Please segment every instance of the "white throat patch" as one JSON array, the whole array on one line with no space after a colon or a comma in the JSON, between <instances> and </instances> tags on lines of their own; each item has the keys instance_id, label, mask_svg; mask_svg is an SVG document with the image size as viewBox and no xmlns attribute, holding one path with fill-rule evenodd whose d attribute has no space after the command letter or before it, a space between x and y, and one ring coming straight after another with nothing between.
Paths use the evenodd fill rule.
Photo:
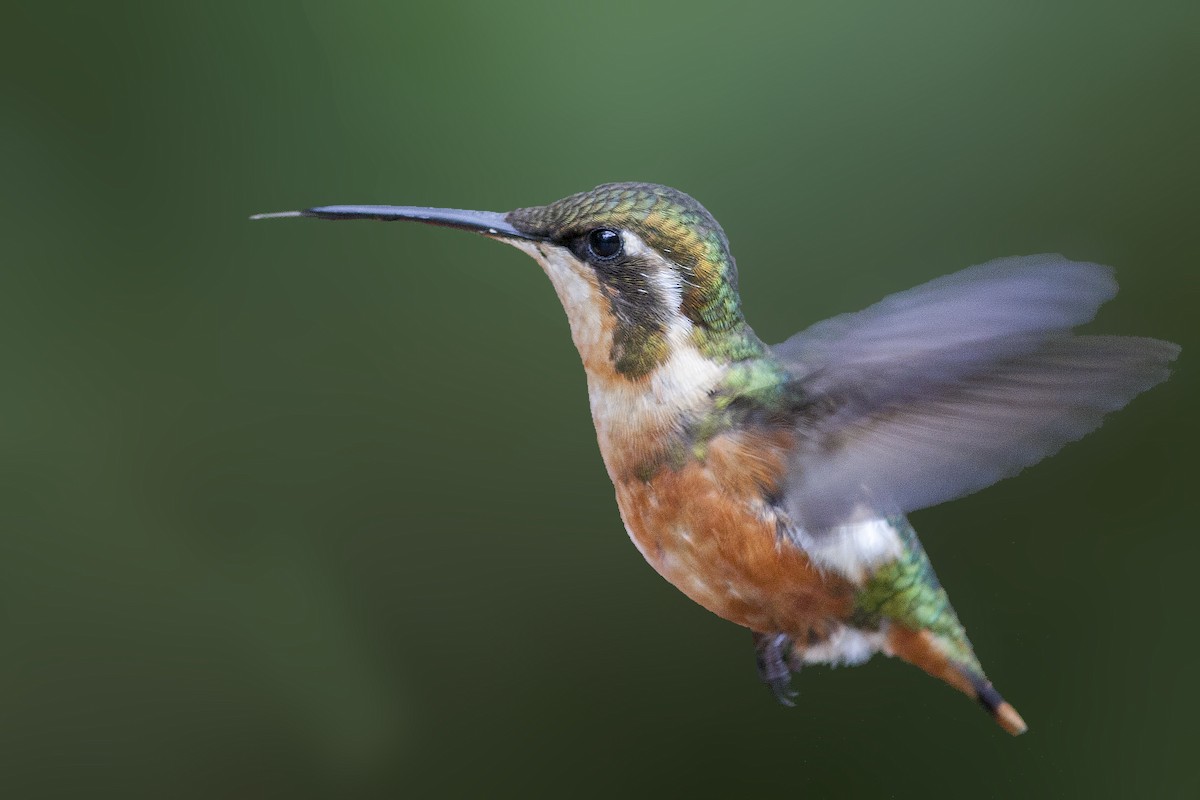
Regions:
<instances>
[{"instance_id":1,"label":"white throat patch","mask_svg":"<svg viewBox=\"0 0 1200 800\"><path fill-rule=\"evenodd\" d=\"M667 357L638 383L612 374L613 323L605 317L609 305L593 268L565 248L552 244L510 239L510 243L532 256L549 276L570 323L572 337L587 370L591 409L602 451L611 469L612 444L618 437L657 436L679 420L682 412L698 408L707 401L711 390L720 382L727 368L700 353L692 341L693 324L681 313L670 314L664 333L667 343ZM674 266L636 235L622 230L624 251L647 261L646 280L677 311L683 292Z\"/></svg>"}]
</instances>

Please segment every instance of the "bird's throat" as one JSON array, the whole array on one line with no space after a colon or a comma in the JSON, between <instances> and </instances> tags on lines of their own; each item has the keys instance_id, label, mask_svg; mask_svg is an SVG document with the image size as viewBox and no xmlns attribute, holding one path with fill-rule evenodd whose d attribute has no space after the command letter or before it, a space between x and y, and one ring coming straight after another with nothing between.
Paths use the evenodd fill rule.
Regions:
<instances>
[{"instance_id":1,"label":"bird's throat","mask_svg":"<svg viewBox=\"0 0 1200 800\"><path fill-rule=\"evenodd\" d=\"M685 320L637 329L633 323L619 318L595 274L558 248L534 242L514 242L516 246L535 258L549 277L569 320L572 338L586 371L592 415L604 460L614 479L661 449L680 429L687 416L704 404L710 391L721 381L727 367L701 353L691 341L691 325Z\"/></svg>"}]
</instances>

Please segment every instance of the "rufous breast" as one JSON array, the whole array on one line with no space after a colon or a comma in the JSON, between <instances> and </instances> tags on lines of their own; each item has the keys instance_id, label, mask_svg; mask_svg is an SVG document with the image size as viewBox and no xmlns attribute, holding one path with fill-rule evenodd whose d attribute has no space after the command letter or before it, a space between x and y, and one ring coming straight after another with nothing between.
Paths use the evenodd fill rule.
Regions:
<instances>
[{"instance_id":1,"label":"rufous breast","mask_svg":"<svg viewBox=\"0 0 1200 800\"><path fill-rule=\"evenodd\" d=\"M730 432L711 439L701 456L676 469L664 466L647 479L614 475L619 506L629 534L650 565L694 601L727 620L759 632L785 632L795 636L820 635L850 616L855 588L845 579L816 569L801 549L779 535L777 514L766 498L784 470L782 443L744 432Z\"/></svg>"}]
</instances>

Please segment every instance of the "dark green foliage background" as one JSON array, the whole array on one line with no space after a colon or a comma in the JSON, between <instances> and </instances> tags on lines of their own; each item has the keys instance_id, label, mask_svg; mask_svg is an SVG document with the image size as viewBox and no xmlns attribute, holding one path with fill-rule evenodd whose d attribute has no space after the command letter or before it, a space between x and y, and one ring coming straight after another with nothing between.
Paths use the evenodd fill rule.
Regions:
<instances>
[{"instance_id":1,"label":"dark green foliage background","mask_svg":"<svg viewBox=\"0 0 1200 800\"><path fill-rule=\"evenodd\" d=\"M5 796L581 796L1200 797L1196 757L1196 484L1198 28L1197 4L834 3L572 7L561 3L316 3L27 4L6 10L0 59L0 623L0 792ZM882 658L856 669L806 671L797 709L780 709L755 679L748 635L693 605L648 569L623 532L590 427L582 374L552 289L531 260L482 238L418 226L246 220L247 214L320 203L375 202L511 209L625 178L669 183L696 195L724 224L740 262L748 317L773 342L814 321L994 256L1052 250L1117 266L1123 292L1093 329L1174 339L1186 348L1175 378L1051 461L981 494L913 517L989 673L1033 727L1013 741L963 698L912 668Z\"/></svg>"}]
</instances>

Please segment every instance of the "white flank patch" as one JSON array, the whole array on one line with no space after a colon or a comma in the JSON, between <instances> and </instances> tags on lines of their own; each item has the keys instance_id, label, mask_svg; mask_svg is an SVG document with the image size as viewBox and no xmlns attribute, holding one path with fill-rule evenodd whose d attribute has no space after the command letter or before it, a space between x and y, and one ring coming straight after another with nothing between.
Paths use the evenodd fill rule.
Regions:
<instances>
[{"instance_id":1,"label":"white flank patch","mask_svg":"<svg viewBox=\"0 0 1200 800\"><path fill-rule=\"evenodd\" d=\"M886 640L886 629L873 632L865 632L842 626L835 630L827 640L815 646L804 648L803 659L805 663L818 663L836 665L855 665L864 662L883 648Z\"/></svg>"},{"instance_id":2,"label":"white flank patch","mask_svg":"<svg viewBox=\"0 0 1200 800\"><path fill-rule=\"evenodd\" d=\"M792 537L818 567L832 570L855 581L863 580L880 565L898 558L902 551L902 543L896 530L885 518L873 518L865 521L847 524L814 535L802 530L792 530Z\"/></svg>"}]
</instances>

